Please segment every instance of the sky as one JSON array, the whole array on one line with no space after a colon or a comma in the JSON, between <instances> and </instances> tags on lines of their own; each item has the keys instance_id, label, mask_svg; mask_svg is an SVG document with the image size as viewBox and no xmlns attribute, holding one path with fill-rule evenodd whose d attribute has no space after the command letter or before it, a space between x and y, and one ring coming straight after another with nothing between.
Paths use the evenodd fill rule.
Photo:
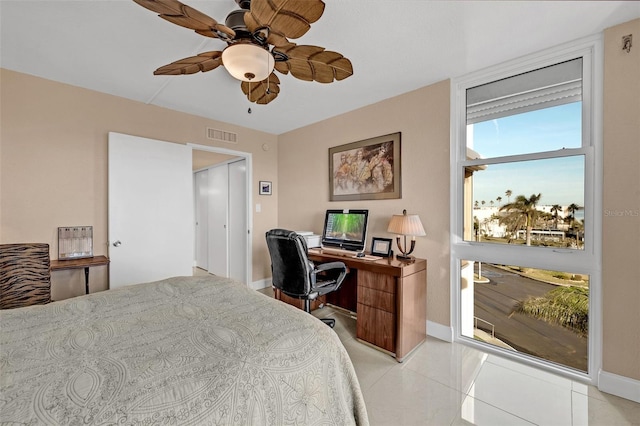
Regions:
<instances>
[{"instance_id":1,"label":"sky","mask_svg":"<svg viewBox=\"0 0 640 426\"><path fill-rule=\"evenodd\" d=\"M581 144L581 101L568 104L501 118L474 124L472 149L485 158L558 150L564 148L579 148ZM584 157L580 155L568 157L502 164L489 165L486 170L474 173L474 201L485 201L488 207L491 200L498 207L497 197L502 197L501 206L509 201L505 191L512 190L511 202L519 195L529 197L533 194L542 194L539 205L550 205L557 204L565 206L573 203L584 206Z\"/></svg>"}]
</instances>

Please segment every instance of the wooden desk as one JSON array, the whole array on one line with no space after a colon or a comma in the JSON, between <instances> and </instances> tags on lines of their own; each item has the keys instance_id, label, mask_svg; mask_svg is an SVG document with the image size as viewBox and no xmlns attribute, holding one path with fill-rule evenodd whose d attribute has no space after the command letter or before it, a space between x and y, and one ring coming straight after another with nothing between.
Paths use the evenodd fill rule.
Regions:
<instances>
[{"instance_id":1,"label":"wooden desk","mask_svg":"<svg viewBox=\"0 0 640 426\"><path fill-rule=\"evenodd\" d=\"M317 250L310 250L309 258L315 262L321 263L339 260L345 263L350 271L339 291L327 295L326 302L354 311L354 305L357 318L357 338L389 353L395 356L398 362L402 362L405 356L426 339L426 295L427 285L426 270L427 262L423 259L416 259L411 264L392 258L369 261L351 257L324 253ZM275 291L276 298L286 301L297 301ZM300 303L293 303L300 307Z\"/></svg>"},{"instance_id":2,"label":"wooden desk","mask_svg":"<svg viewBox=\"0 0 640 426\"><path fill-rule=\"evenodd\" d=\"M89 294L89 268L93 266L109 265L109 259L105 256L92 256L94 257L76 259L54 260L50 261L50 266L51 270L80 269L84 269L85 277L85 294Z\"/></svg>"}]
</instances>

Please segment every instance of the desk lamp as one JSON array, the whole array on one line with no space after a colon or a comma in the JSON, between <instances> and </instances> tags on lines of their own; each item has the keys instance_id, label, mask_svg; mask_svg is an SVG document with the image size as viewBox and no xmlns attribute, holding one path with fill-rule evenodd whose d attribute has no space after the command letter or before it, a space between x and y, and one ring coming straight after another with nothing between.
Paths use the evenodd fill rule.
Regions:
<instances>
[{"instance_id":1,"label":"desk lamp","mask_svg":"<svg viewBox=\"0 0 640 426\"><path fill-rule=\"evenodd\" d=\"M422 236L426 235L422 224L418 215L416 214L408 215L406 210L403 210L403 215L393 215L388 226L387 232L398 234L396 241L398 249L402 254L397 254L395 258L402 260L410 260L414 258L410 255L414 250L416 241L415 236ZM412 236L411 245L407 252L407 236ZM404 246L401 245L400 239L400 235L404 235Z\"/></svg>"}]
</instances>

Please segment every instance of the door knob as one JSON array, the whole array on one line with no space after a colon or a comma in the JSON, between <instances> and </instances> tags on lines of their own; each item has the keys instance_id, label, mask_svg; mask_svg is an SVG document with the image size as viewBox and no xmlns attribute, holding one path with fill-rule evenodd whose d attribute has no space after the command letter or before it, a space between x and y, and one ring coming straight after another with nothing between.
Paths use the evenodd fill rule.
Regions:
<instances>
[{"instance_id":1,"label":"door knob","mask_svg":"<svg viewBox=\"0 0 640 426\"><path fill-rule=\"evenodd\" d=\"M113 243L114 248L115 247L119 247L122 244L120 240L117 240L117 241Z\"/></svg>"}]
</instances>

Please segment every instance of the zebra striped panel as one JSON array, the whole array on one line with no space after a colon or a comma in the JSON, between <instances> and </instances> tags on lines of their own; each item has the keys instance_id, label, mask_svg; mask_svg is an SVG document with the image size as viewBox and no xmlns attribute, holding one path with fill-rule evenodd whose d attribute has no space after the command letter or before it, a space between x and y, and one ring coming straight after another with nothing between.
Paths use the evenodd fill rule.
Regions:
<instances>
[{"instance_id":1,"label":"zebra striped panel","mask_svg":"<svg viewBox=\"0 0 640 426\"><path fill-rule=\"evenodd\" d=\"M40 304L48 304L51 300L49 244L33 243L0 245L0 309L8 309Z\"/></svg>"}]
</instances>

